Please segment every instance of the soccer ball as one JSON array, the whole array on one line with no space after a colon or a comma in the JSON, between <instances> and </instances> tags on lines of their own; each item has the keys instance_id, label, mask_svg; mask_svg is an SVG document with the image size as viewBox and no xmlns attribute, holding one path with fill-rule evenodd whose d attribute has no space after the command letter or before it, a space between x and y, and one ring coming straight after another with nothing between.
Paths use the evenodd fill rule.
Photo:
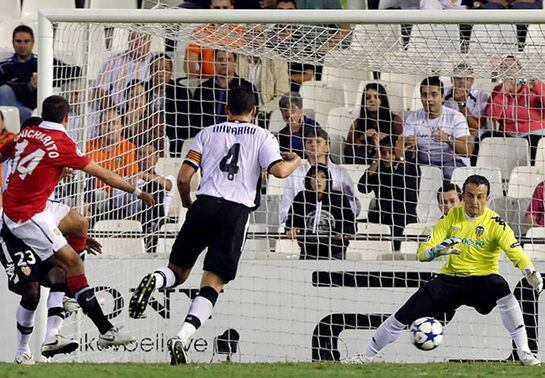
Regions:
<instances>
[{"instance_id":1,"label":"soccer ball","mask_svg":"<svg viewBox=\"0 0 545 378\"><path fill-rule=\"evenodd\" d=\"M440 322L431 317L425 317L415 320L410 327L410 337L411 341L418 349L427 351L432 350L439 346L443 340L443 328Z\"/></svg>"}]
</instances>

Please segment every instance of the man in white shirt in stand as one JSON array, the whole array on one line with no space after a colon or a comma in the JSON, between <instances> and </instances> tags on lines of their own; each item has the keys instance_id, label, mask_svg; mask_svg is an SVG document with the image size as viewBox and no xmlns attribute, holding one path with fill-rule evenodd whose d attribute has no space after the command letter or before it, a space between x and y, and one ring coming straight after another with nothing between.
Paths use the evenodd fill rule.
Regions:
<instances>
[{"instance_id":1,"label":"man in white shirt in stand","mask_svg":"<svg viewBox=\"0 0 545 378\"><path fill-rule=\"evenodd\" d=\"M330 175L332 185L331 189L339 191L348 196L350 206L356 218L360 209L359 204L354 195L354 185L349 174L343 167L332 162L329 158L329 141L327 132L319 127L315 129L310 129L306 134L304 140L305 153L307 160L300 166L286 179L284 189L281 205L280 216L280 223L284 223L287 219L289 210L297 193L305 189L305 178L308 171L311 167L317 164L322 164L327 165Z\"/></svg>"},{"instance_id":2,"label":"man in white shirt in stand","mask_svg":"<svg viewBox=\"0 0 545 378\"><path fill-rule=\"evenodd\" d=\"M416 153L415 160L420 164L437 166L442 168L444 179L450 180L453 170L457 167L470 166L469 158L473 150L473 142L466 119L463 114L458 111L444 106L443 84L437 75L423 79L420 85L420 91L423 108L411 113L404 124L403 139L406 148L413 149Z\"/></svg>"}]
</instances>

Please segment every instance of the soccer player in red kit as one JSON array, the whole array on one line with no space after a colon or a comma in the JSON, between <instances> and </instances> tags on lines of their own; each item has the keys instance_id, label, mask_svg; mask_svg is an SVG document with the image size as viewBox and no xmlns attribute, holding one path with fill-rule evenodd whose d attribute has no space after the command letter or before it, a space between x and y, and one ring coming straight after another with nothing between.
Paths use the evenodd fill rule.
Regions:
<instances>
[{"instance_id":1,"label":"soccer player in red kit","mask_svg":"<svg viewBox=\"0 0 545 378\"><path fill-rule=\"evenodd\" d=\"M74 140L69 137L66 131L68 122L69 104L63 97L54 95L45 99L42 105L43 123L23 129L12 141L0 146L0 161L13 158L12 168L7 189L4 193L4 206L3 223L14 235L28 245L42 261L48 260L63 269L67 276L67 284L86 315L91 319L100 332L98 344L103 347L129 344L135 341L134 337L122 334L104 315L96 299L93 288L89 286L84 271L83 262L59 230L56 214L59 210L56 202L47 201L59 180L65 167L81 170L111 186L132 194L148 205L154 205L153 197L148 193L141 191L118 175L101 167L79 151Z\"/></svg>"}]
</instances>

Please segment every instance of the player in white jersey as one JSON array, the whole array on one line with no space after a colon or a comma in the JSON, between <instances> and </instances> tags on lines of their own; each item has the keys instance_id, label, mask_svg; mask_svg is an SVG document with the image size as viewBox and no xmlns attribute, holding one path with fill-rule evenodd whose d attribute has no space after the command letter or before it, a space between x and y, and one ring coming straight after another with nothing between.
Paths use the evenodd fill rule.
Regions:
<instances>
[{"instance_id":1,"label":"player in white jersey","mask_svg":"<svg viewBox=\"0 0 545 378\"><path fill-rule=\"evenodd\" d=\"M198 256L204 249L208 248L204 263L200 291L193 301L183 324L177 336L168 341L172 365L187 363L185 348L196 330L210 317L214 305L225 284L234 279L244 240L250 212L259 206L259 190L262 170L266 170L275 177L286 178L301 164L301 160L294 152L281 153L277 139L267 130L250 123L256 112L255 96L249 88L240 86L230 90L227 105L228 122L209 126L198 133L178 174L178 187L184 207L189 208L185 221L172 248L168 267L159 269L143 278L130 300L129 315L134 318L141 317L154 290L178 286L187 279ZM200 167L202 176L195 203L190 199L190 180Z\"/></svg>"}]
</instances>

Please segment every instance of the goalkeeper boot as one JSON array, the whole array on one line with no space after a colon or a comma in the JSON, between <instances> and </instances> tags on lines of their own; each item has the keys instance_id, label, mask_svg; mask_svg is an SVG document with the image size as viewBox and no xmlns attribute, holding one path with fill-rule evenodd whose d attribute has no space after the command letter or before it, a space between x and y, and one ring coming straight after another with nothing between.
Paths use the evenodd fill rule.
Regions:
<instances>
[{"instance_id":1,"label":"goalkeeper boot","mask_svg":"<svg viewBox=\"0 0 545 378\"><path fill-rule=\"evenodd\" d=\"M16 364L27 365L31 365L35 364L35 362L31 353L29 352L24 352L20 353L17 353L14 361Z\"/></svg>"},{"instance_id":2,"label":"goalkeeper boot","mask_svg":"<svg viewBox=\"0 0 545 378\"><path fill-rule=\"evenodd\" d=\"M119 346L128 345L136 342L136 338L132 336L122 333L118 327L113 327L108 331L104 334L99 336L98 345L103 348L107 348L115 346Z\"/></svg>"},{"instance_id":3,"label":"goalkeeper boot","mask_svg":"<svg viewBox=\"0 0 545 378\"><path fill-rule=\"evenodd\" d=\"M156 281L154 274L150 273L143 278L134 292L130 300L129 305L129 317L136 319L141 318L148 304L151 295L155 289Z\"/></svg>"},{"instance_id":4,"label":"goalkeeper boot","mask_svg":"<svg viewBox=\"0 0 545 378\"><path fill-rule=\"evenodd\" d=\"M68 338L58 334L53 342L47 343L42 344L41 353L44 357L48 358L58 354L68 354L74 351L79 347L79 343L75 340Z\"/></svg>"},{"instance_id":5,"label":"goalkeeper boot","mask_svg":"<svg viewBox=\"0 0 545 378\"><path fill-rule=\"evenodd\" d=\"M528 366L537 366L541 364L541 363L531 351L520 351L522 352L518 352L518 355L520 360L523 365Z\"/></svg>"},{"instance_id":6,"label":"goalkeeper boot","mask_svg":"<svg viewBox=\"0 0 545 378\"><path fill-rule=\"evenodd\" d=\"M170 352L171 360L171 365L176 365L187 364L189 361L187 352L184 345L179 337L174 337L167 341L167 346Z\"/></svg>"},{"instance_id":7,"label":"goalkeeper boot","mask_svg":"<svg viewBox=\"0 0 545 378\"><path fill-rule=\"evenodd\" d=\"M347 357L347 358L341 361L341 363L346 364L368 364L373 362L373 357L370 357L363 354L358 354L356 355L351 357Z\"/></svg>"}]
</instances>

